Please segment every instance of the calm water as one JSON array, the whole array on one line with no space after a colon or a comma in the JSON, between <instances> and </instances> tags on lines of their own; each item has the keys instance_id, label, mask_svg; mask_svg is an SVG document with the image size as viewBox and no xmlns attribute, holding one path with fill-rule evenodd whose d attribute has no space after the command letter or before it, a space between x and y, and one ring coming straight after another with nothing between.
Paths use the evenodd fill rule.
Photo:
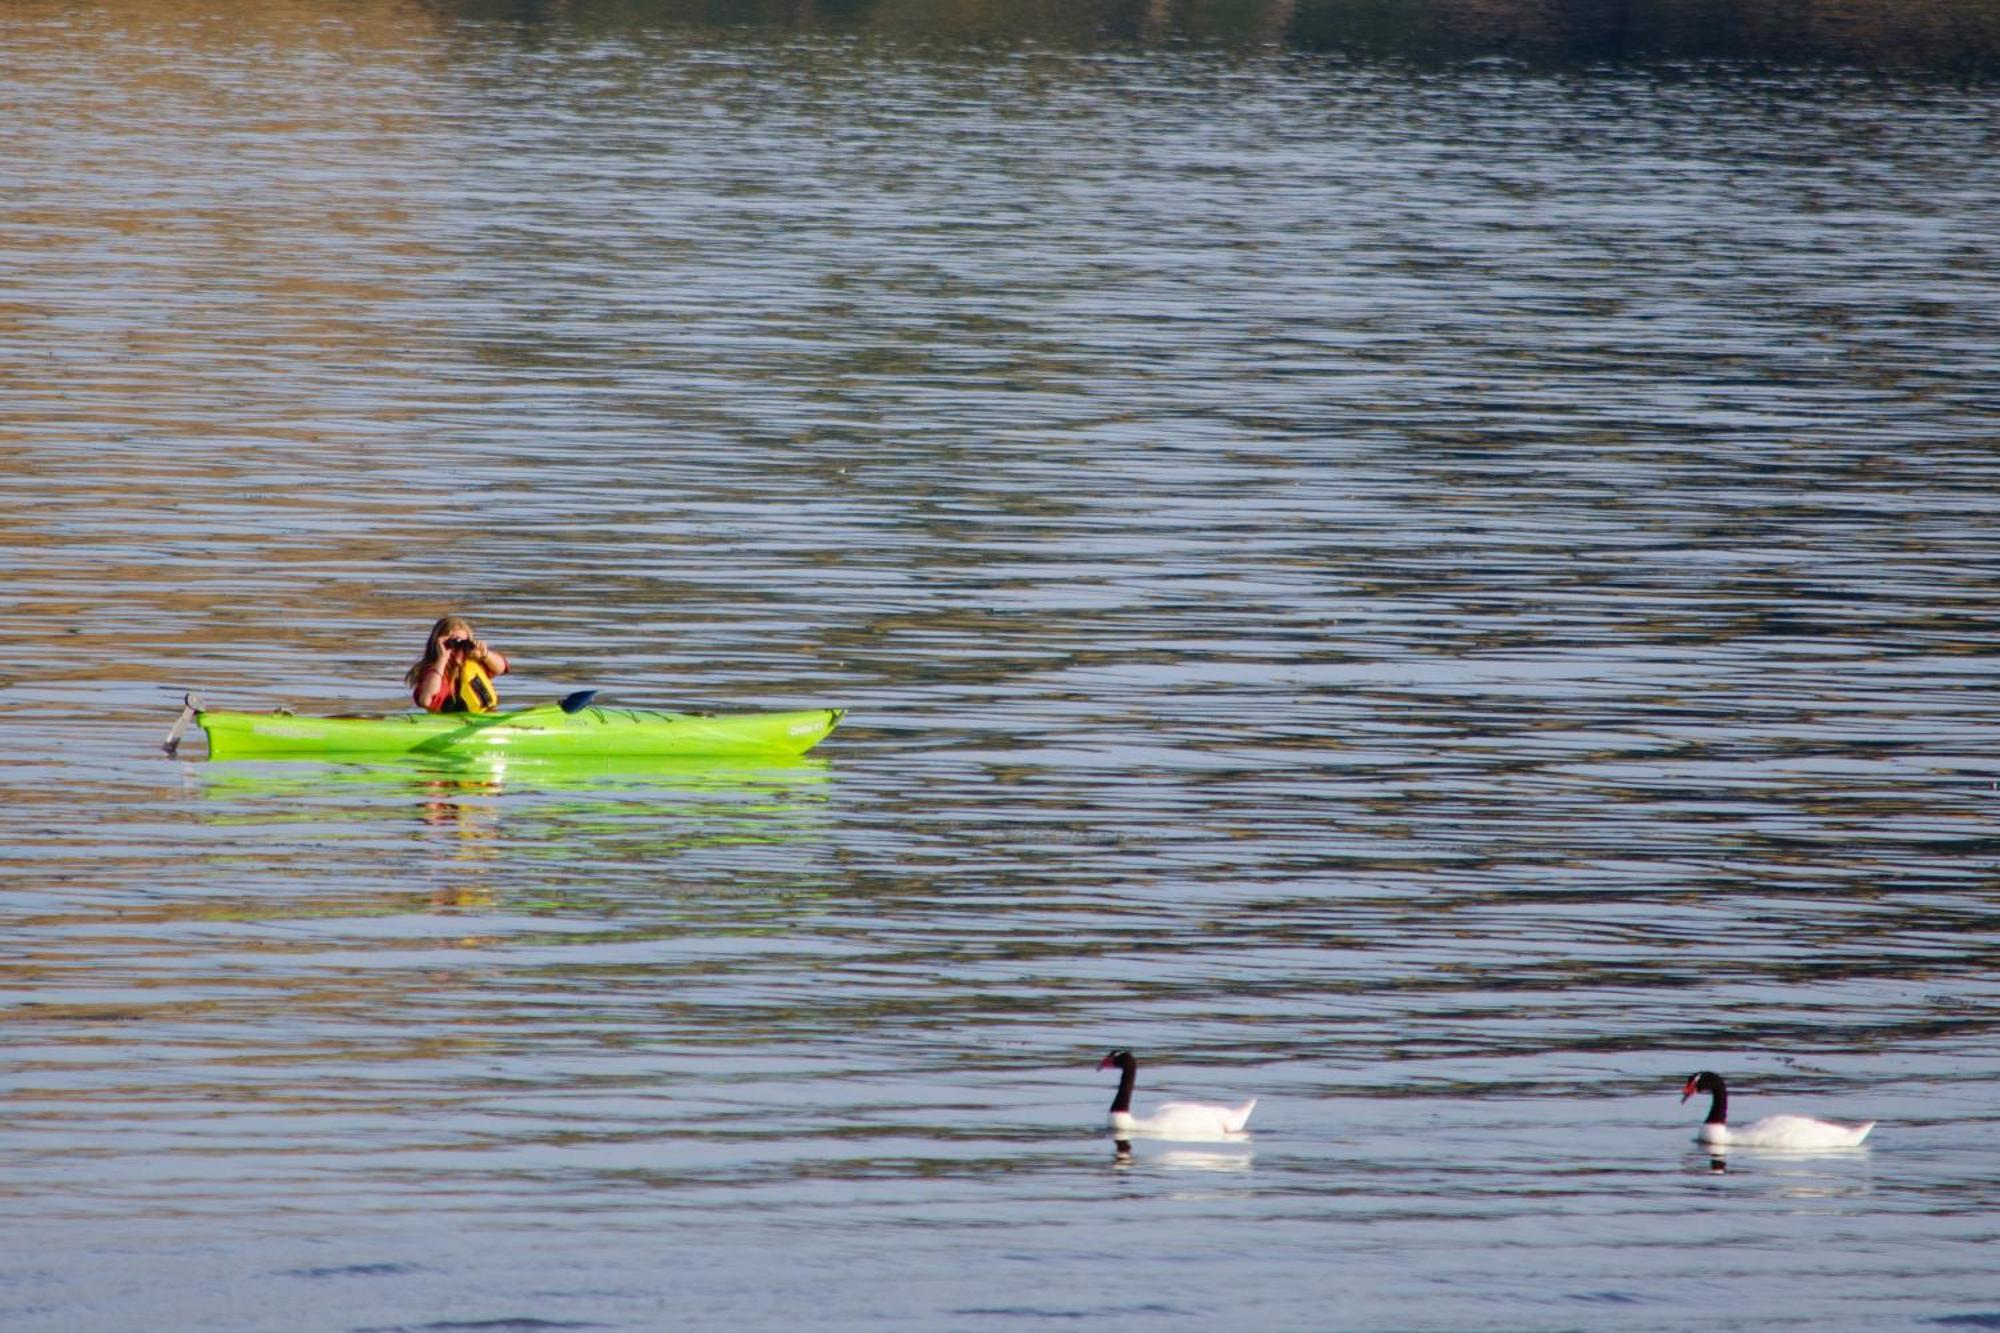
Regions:
<instances>
[{"instance_id":1,"label":"calm water","mask_svg":"<svg viewBox=\"0 0 2000 1333\"><path fill-rule=\"evenodd\" d=\"M2000 974L1995 605L2000 596L2000 103L1988 86L1832 63L1414 64L1284 44L1290 6L1256 7L1239 39L895 41L856 21L710 26L617 10L532 22L411 5L54 5L0 13L0 740L0 1325L25 1330L1368 1328L2000 1327ZM185 689L244 708L391 709L430 619L459 607L516 660L513 700L593 686L625 704L852 709L813 759L775 767L434 769L166 760L156 750ZM1260 1096L1249 1144L1142 1144L1123 1166L1102 1134L1111 1046L1140 1051L1141 1095ZM1882 1120L1862 1151L1710 1159L1676 1093L1697 1068L1730 1076L1737 1110Z\"/></svg>"}]
</instances>

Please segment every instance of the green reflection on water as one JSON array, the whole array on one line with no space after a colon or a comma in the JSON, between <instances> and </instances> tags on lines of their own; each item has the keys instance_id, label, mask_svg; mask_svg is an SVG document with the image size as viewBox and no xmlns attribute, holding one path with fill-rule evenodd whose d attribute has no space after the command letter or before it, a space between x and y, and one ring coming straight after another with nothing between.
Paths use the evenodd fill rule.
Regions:
<instances>
[{"instance_id":1,"label":"green reflection on water","mask_svg":"<svg viewBox=\"0 0 2000 1333\"><path fill-rule=\"evenodd\" d=\"M523 759L516 756L479 756L464 760L361 764L264 760L214 761L194 766L202 824L243 833L242 844L211 849L199 859L215 868L258 864L265 831L280 831L295 858L289 831L303 825L316 829L318 843L376 840L395 850L400 873L441 873L446 885L433 889L333 895L325 901L326 915L395 914L422 903L434 908L574 913L612 909L609 901L592 906L594 883L648 873L663 874L689 853L760 849L818 840L832 773L827 761L808 758L756 761ZM211 903L206 914L244 912L245 919L300 915L298 902L247 908L240 901L227 909ZM429 841L432 851L411 860L410 845Z\"/></svg>"},{"instance_id":2,"label":"green reflection on water","mask_svg":"<svg viewBox=\"0 0 2000 1333\"><path fill-rule=\"evenodd\" d=\"M404 762L331 762L311 760L212 760L195 766L202 794L214 799L320 797L337 790L413 791L430 792L453 789L491 794L541 792L639 793L654 792L755 794L809 790L828 781L829 763L820 758L761 758L753 761L665 757L523 757L503 753L444 757L416 757Z\"/></svg>"}]
</instances>

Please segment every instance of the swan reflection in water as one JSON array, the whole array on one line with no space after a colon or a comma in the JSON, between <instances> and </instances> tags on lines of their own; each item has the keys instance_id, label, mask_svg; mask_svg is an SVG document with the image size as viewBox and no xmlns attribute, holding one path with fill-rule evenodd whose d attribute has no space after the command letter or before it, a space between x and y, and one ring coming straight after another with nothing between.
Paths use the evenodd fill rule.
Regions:
<instances>
[{"instance_id":1,"label":"swan reflection in water","mask_svg":"<svg viewBox=\"0 0 2000 1333\"><path fill-rule=\"evenodd\" d=\"M1842 1149L1800 1150L1747 1149L1709 1145L1688 1154L1683 1169L1687 1174L1733 1177L1747 1187L1752 1180L1770 1196L1799 1202L1848 1200L1873 1194L1875 1186L1871 1165L1872 1154L1866 1145Z\"/></svg>"},{"instance_id":2,"label":"swan reflection in water","mask_svg":"<svg viewBox=\"0 0 2000 1333\"><path fill-rule=\"evenodd\" d=\"M1253 1163L1253 1153L1247 1144L1237 1150L1174 1148L1147 1157L1148 1164L1175 1170L1214 1172L1247 1171ZM1132 1141L1123 1138L1114 1140L1114 1166L1128 1169L1136 1164Z\"/></svg>"}]
</instances>

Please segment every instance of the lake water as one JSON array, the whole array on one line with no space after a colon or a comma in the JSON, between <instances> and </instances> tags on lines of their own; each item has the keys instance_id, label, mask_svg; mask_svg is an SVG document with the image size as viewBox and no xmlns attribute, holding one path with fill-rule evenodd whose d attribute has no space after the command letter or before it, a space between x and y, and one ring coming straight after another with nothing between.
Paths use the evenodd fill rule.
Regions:
<instances>
[{"instance_id":1,"label":"lake water","mask_svg":"<svg viewBox=\"0 0 2000 1333\"><path fill-rule=\"evenodd\" d=\"M1959 67L1712 52L1448 59L1320 40L1337 6L1101 7L1126 27L968 7L918 41L907 10L240 4L22 4L0 13L0 738L0 1324L11 1330L1316 1329L2000 1328L2000 792L2000 498L2000 96ZM515 660L512 701L592 687L627 705L850 708L842 730L796 765L422 768L171 760L157 749L186 689L231 708L392 709L431 619L459 608ZM1699 1068L1729 1076L1738 1119L1785 1109L1882 1123L1862 1150L1803 1156L1698 1151L1680 1087ZM1103 1132L1113 1046L1140 1053L1140 1096L1260 1097L1247 1143L1140 1143L1122 1163Z\"/></svg>"}]
</instances>

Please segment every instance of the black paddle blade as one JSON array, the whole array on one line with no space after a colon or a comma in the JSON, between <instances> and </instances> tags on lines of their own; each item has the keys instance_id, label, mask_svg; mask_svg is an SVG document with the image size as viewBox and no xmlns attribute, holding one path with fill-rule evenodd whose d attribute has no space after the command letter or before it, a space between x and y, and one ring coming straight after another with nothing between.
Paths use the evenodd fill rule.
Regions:
<instances>
[{"instance_id":1,"label":"black paddle blade","mask_svg":"<svg viewBox=\"0 0 2000 1333\"><path fill-rule=\"evenodd\" d=\"M563 697L559 702L560 710L566 714L574 714L587 706L597 693L595 689L577 691Z\"/></svg>"}]
</instances>

